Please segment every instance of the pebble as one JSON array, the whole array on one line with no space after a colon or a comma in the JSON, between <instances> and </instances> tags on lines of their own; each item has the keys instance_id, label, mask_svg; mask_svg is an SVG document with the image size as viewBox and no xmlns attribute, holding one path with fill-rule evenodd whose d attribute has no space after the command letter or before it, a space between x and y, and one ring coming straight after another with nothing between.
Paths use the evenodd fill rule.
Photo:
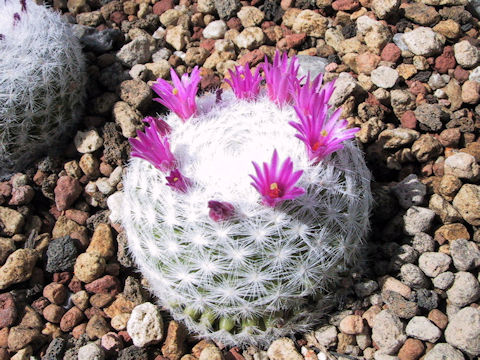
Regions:
<instances>
[{"instance_id":1,"label":"pebble","mask_svg":"<svg viewBox=\"0 0 480 360\"><path fill-rule=\"evenodd\" d=\"M265 36L261 28L257 27L250 27L243 30L234 40L235 44L240 48L247 49L251 50L260 46L265 42Z\"/></svg>"},{"instance_id":2,"label":"pebble","mask_svg":"<svg viewBox=\"0 0 480 360\"><path fill-rule=\"evenodd\" d=\"M142 118L141 114L127 103L122 101L119 101L114 104L113 109L113 117L116 123L121 127L122 131L122 135L127 138L134 137L136 136L136 130L143 130L143 125Z\"/></svg>"},{"instance_id":3,"label":"pebble","mask_svg":"<svg viewBox=\"0 0 480 360\"><path fill-rule=\"evenodd\" d=\"M425 345L419 340L410 338L408 338L403 345L400 350L398 354L398 359L401 360L415 360L420 358L420 357L423 353L425 349Z\"/></svg>"},{"instance_id":4,"label":"pebble","mask_svg":"<svg viewBox=\"0 0 480 360\"><path fill-rule=\"evenodd\" d=\"M383 19L387 18L395 13L398 9L400 5L400 0L373 0L371 3L372 10L373 10L375 14L379 19Z\"/></svg>"},{"instance_id":5,"label":"pebble","mask_svg":"<svg viewBox=\"0 0 480 360\"><path fill-rule=\"evenodd\" d=\"M74 267L74 273L77 278L81 281L85 283L89 283L97 279L102 276L106 268L106 263L104 258L92 253L81 253L77 258Z\"/></svg>"},{"instance_id":6,"label":"pebble","mask_svg":"<svg viewBox=\"0 0 480 360\"><path fill-rule=\"evenodd\" d=\"M314 332L315 339L319 342L319 344L327 348L335 346L337 342L337 336L338 332L336 327L332 325L325 325Z\"/></svg>"},{"instance_id":7,"label":"pebble","mask_svg":"<svg viewBox=\"0 0 480 360\"><path fill-rule=\"evenodd\" d=\"M60 284L61 283L52 282L44 287L43 292L43 296L49 300L52 303L59 305L61 305L66 301L67 297L67 290L64 285Z\"/></svg>"},{"instance_id":8,"label":"pebble","mask_svg":"<svg viewBox=\"0 0 480 360\"><path fill-rule=\"evenodd\" d=\"M358 315L349 315L342 319L339 325L340 332L351 335L356 335L360 334L364 332L364 326L362 317Z\"/></svg>"},{"instance_id":9,"label":"pebble","mask_svg":"<svg viewBox=\"0 0 480 360\"><path fill-rule=\"evenodd\" d=\"M416 174L410 174L402 180L402 181L391 187L392 192L394 193L401 206L405 209L407 209L415 205L421 205L423 201L426 194L426 185L421 182Z\"/></svg>"},{"instance_id":10,"label":"pebble","mask_svg":"<svg viewBox=\"0 0 480 360\"><path fill-rule=\"evenodd\" d=\"M46 269L47 272L54 273L72 270L76 260L78 252L73 239L69 236L65 236L52 240L49 244L46 253L47 260Z\"/></svg>"},{"instance_id":11,"label":"pebble","mask_svg":"<svg viewBox=\"0 0 480 360\"><path fill-rule=\"evenodd\" d=\"M436 289L437 288L442 290L446 290L447 289L453 284L455 277L455 275L451 272L447 271L445 272L440 274L431 280Z\"/></svg>"},{"instance_id":12,"label":"pebble","mask_svg":"<svg viewBox=\"0 0 480 360\"><path fill-rule=\"evenodd\" d=\"M472 68L476 66L480 61L480 50L476 47L472 45L468 40L464 40L459 42L458 42L453 46L454 50L455 58L459 65L460 65L464 68Z\"/></svg>"},{"instance_id":13,"label":"pebble","mask_svg":"<svg viewBox=\"0 0 480 360\"><path fill-rule=\"evenodd\" d=\"M151 58L152 52L150 46L150 42L148 38L144 37L137 37L130 42L125 45L118 51L116 55L119 60L125 65L131 68L133 66L137 64L144 64L148 62Z\"/></svg>"},{"instance_id":14,"label":"pebble","mask_svg":"<svg viewBox=\"0 0 480 360\"><path fill-rule=\"evenodd\" d=\"M451 318L449 315L449 323L445 331L445 338L447 343L473 356L477 356L480 355L480 310L472 307L467 307L460 310L454 315Z\"/></svg>"},{"instance_id":15,"label":"pebble","mask_svg":"<svg viewBox=\"0 0 480 360\"><path fill-rule=\"evenodd\" d=\"M475 157L467 153L459 152L454 154L446 159L444 165L444 174L448 175L452 175L456 177L470 181L475 181L480 175L480 167L477 163Z\"/></svg>"},{"instance_id":16,"label":"pebble","mask_svg":"<svg viewBox=\"0 0 480 360\"><path fill-rule=\"evenodd\" d=\"M222 353L218 347L212 344L208 344L201 352L199 358L199 360L223 360L223 356Z\"/></svg>"},{"instance_id":17,"label":"pebble","mask_svg":"<svg viewBox=\"0 0 480 360\"><path fill-rule=\"evenodd\" d=\"M79 348L78 353L78 359L100 360L104 360L105 358L105 354L103 350L100 346L93 342L91 342Z\"/></svg>"},{"instance_id":18,"label":"pebble","mask_svg":"<svg viewBox=\"0 0 480 360\"><path fill-rule=\"evenodd\" d=\"M328 19L317 13L316 13L311 10L303 10L295 17L292 29L295 33L306 33L307 36L311 36L316 38L320 38L324 36L327 29L328 23Z\"/></svg>"},{"instance_id":19,"label":"pebble","mask_svg":"<svg viewBox=\"0 0 480 360\"><path fill-rule=\"evenodd\" d=\"M431 228L435 215L434 211L423 207L413 206L408 209L406 213L403 217L404 223L404 229L405 233L412 236L418 233L423 232L427 232Z\"/></svg>"},{"instance_id":20,"label":"pebble","mask_svg":"<svg viewBox=\"0 0 480 360\"><path fill-rule=\"evenodd\" d=\"M304 360L303 356L298 353L292 340L288 338L281 338L272 342L267 351L267 354L270 360Z\"/></svg>"},{"instance_id":21,"label":"pebble","mask_svg":"<svg viewBox=\"0 0 480 360\"><path fill-rule=\"evenodd\" d=\"M449 300L452 304L457 306L462 307L466 306L474 302L480 298L480 285L476 277L470 273L461 271L455 274L455 278L453 284L447 291L447 295Z\"/></svg>"},{"instance_id":22,"label":"pebble","mask_svg":"<svg viewBox=\"0 0 480 360\"><path fill-rule=\"evenodd\" d=\"M164 329L163 320L159 308L155 305L149 302L136 306L133 310L127 324L127 329L128 333L132 339L134 345L141 347L151 344L158 343L163 337Z\"/></svg>"},{"instance_id":23,"label":"pebble","mask_svg":"<svg viewBox=\"0 0 480 360\"><path fill-rule=\"evenodd\" d=\"M415 288L423 288L428 286L428 279L423 272L419 267L413 264L403 264L400 269L400 274L403 281L405 283L409 286Z\"/></svg>"},{"instance_id":24,"label":"pebble","mask_svg":"<svg viewBox=\"0 0 480 360\"><path fill-rule=\"evenodd\" d=\"M438 343L425 355L424 360L436 360L440 359L457 360L464 360L465 358L461 352L450 345L446 343Z\"/></svg>"},{"instance_id":25,"label":"pebble","mask_svg":"<svg viewBox=\"0 0 480 360\"><path fill-rule=\"evenodd\" d=\"M21 232L25 223L25 219L23 215L15 210L8 208L0 206L0 235L12 236Z\"/></svg>"},{"instance_id":26,"label":"pebble","mask_svg":"<svg viewBox=\"0 0 480 360\"><path fill-rule=\"evenodd\" d=\"M412 241L412 246L417 252L421 254L427 252L433 252L435 248L435 242L431 236L425 233L420 232L415 235Z\"/></svg>"},{"instance_id":27,"label":"pebble","mask_svg":"<svg viewBox=\"0 0 480 360\"><path fill-rule=\"evenodd\" d=\"M54 188L56 208L60 211L68 209L75 201L80 195L82 191L82 187L78 180L69 176L61 176L58 180L55 189Z\"/></svg>"},{"instance_id":28,"label":"pebble","mask_svg":"<svg viewBox=\"0 0 480 360\"><path fill-rule=\"evenodd\" d=\"M115 249L113 236L111 228L108 224L100 223L96 227L89 245L85 252L95 254L106 259L111 258L115 253Z\"/></svg>"},{"instance_id":29,"label":"pebble","mask_svg":"<svg viewBox=\"0 0 480 360\"><path fill-rule=\"evenodd\" d=\"M44 355L43 360L63 360L67 344L67 341L61 337L56 337L51 341L46 350Z\"/></svg>"},{"instance_id":30,"label":"pebble","mask_svg":"<svg viewBox=\"0 0 480 360\"><path fill-rule=\"evenodd\" d=\"M206 26L202 33L204 38L209 39L221 39L224 37L226 30L227 32L227 27L226 23L222 20L215 20L217 21L213 21ZM187 52L188 54L188 49Z\"/></svg>"},{"instance_id":31,"label":"pebble","mask_svg":"<svg viewBox=\"0 0 480 360\"><path fill-rule=\"evenodd\" d=\"M480 266L480 250L477 244L474 243L465 239L458 239L450 242L450 254L453 260L454 265L457 270L462 271L468 271Z\"/></svg>"},{"instance_id":32,"label":"pebble","mask_svg":"<svg viewBox=\"0 0 480 360\"><path fill-rule=\"evenodd\" d=\"M430 56L435 55L441 52L443 47L443 44L438 35L431 28L425 27L418 27L413 30L409 32L403 34L402 39L407 46L410 51L416 55L425 56Z\"/></svg>"},{"instance_id":33,"label":"pebble","mask_svg":"<svg viewBox=\"0 0 480 360\"><path fill-rule=\"evenodd\" d=\"M14 284L20 283L31 278L34 267L39 257L39 253L35 250L27 248L28 249L19 249L12 253L7 259L4 265L0 269L0 290L5 289Z\"/></svg>"},{"instance_id":34,"label":"pebble","mask_svg":"<svg viewBox=\"0 0 480 360\"><path fill-rule=\"evenodd\" d=\"M85 330L87 335L91 340L100 339L101 339L103 335L107 334L110 330L110 328L106 320L103 316L97 315L93 315L89 320L88 322Z\"/></svg>"},{"instance_id":35,"label":"pebble","mask_svg":"<svg viewBox=\"0 0 480 360\"><path fill-rule=\"evenodd\" d=\"M411 301L408 301L398 293L394 291L383 291L382 296L383 302L387 305L389 310L397 316L404 319L410 319L418 313L418 307L416 303Z\"/></svg>"},{"instance_id":36,"label":"pebble","mask_svg":"<svg viewBox=\"0 0 480 360\"><path fill-rule=\"evenodd\" d=\"M398 79L399 75L397 70L391 68L386 66L380 66L371 72L371 81L377 86L381 88L387 88L385 89L391 88L395 85Z\"/></svg>"},{"instance_id":37,"label":"pebble","mask_svg":"<svg viewBox=\"0 0 480 360\"><path fill-rule=\"evenodd\" d=\"M71 331L74 327L78 325L82 322L84 318L84 314L83 313L80 309L75 306L71 308L63 315L63 316L60 322L60 329L65 332Z\"/></svg>"},{"instance_id":38,"label":"pebble","mask_svg":"<svg viewBox=\"0 0 480 360\"><path fill-rule=\"evenodd\" d=\"M261 24L265 16L265 15L261 10L256 7L252 6L243 6L237 14L237 16L240 20L243 27L247 28L248 27L257 26Z\"/></svg>"},{"instance_id":39,"label":"pebble","mask_svg":"<svg viewBox=\"0 0 480 360\"><path fill-rule=\"evenodd\" d=\"M448 114L443 111L439 105L433 104L421 104L415 109L414 113L417 120L420 124L420 129L430 131L437 131L442 129L443 125L449 118Z\"/></svg>"},{"instance_id":40,"label":"pebble","mask_svg":"<svg viewBox=\"0 0 480 360\"><path fill-rule=\"evenodd\" d=\"M91 153L97 150L102 147L103 143L103 139L98 133L95 129L85 131L78 131L74 138L74 143L76 148L78 152L82 153Z\"/></svg>"},{"instance_id":41,"label":"pebble","mask_svg":"<svg viewBox=\"0 0 480 360\"><path fill-rule=\"evenodd\" d=\"M167 335L161 349L163 356L173 359L180 358L186 351L186 347L184 343L186 338L188 334L187 330L184 325L176 321L171 320L168 326Z\"/></svg>"},{"instance_id":42,"label":"pebble","mask_svg":"<svg viewBox=\"0 0 480 360\"><path fill-rule=\"evenodd\" d=\"M446 271L447 271L452 261L450 257L446 254L438 252L426 252L419 256L418 262L420 269L428 276L433 278Z\"/></svg>"},{"instance_id":43,"label":"pebble","mask_svg":"<svg viewBox=\"0 0 480 360\"><path fill-rule=\"evenodd\" d=\"M378 347L381 353L388 354L393 354L397 352L406 340L406 336L404 330L404 326L399 318L389 310L384 310L375 316L372 331L372 339Z\"/></svg>"},{"instance_id":44,"label":"pebble","mask_svg":"<svg viewBox=\"0 0 480 360\"><path fill-rule=\"evenodd\" d=\"M406 327L406 333L407 335L420 340L429 342L434 343L440 338L442 334L441 330L437 327L429 320L425 317L421 316L414 316L409 322Z\"/></svg>"},{"instance_id":45,"label":"pebble","mask_svg":"<svg viewBox=\"0 0 480 360\"><path fill-rule=\"evenodd\" d=\"M131 106L135 109L146 109L150 106L152 99L151 91L149 86L143 81L139 79L135 79L123 81L120 85L119 90L119 94L120 98ZM103 145L103 138L102 143Z\"/></svg>"},{"instance_id":46,"label":"pebble","mask_svg":"<svg viewBox=\"0 0 480 360\"><path fill-rule=\"evenodd\" d=\"M0 295L0 328L4 328L13 325L13 324L17 318L17 310L15 305L15 301L13 297L10 293L4 293Z\"/></svg>"},{"instance_id":47,"label":"pebble","mask_svg":"<svg viewBox=\"0 0 480 360\"><path fill-rule=\"evenodd\" d=\"M480 186L471 184L464 184L459 191L453 200L452 204L458 211L466 222L472 225L476 226L480 226Z\"/></svg>"}]
</instances>

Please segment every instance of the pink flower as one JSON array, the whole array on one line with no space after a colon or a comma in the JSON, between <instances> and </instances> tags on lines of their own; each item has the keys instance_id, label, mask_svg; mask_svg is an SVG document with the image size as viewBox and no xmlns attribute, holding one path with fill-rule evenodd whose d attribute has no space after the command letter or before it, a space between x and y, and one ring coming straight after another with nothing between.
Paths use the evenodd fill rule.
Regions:
<instances>
[{"instance_id":1,"label":"pink flower","mask_svg":"<svg viewBox=\"0 0 480 360\"><path fill-rule=\"evenodd\" d=\"M296 87L294 94L294 99L295 105L298 109L302 110L305 115L311 114L313 110L313 106L319 101L323 104L328 104L329 101L333 93L335 81L334 80L323 86L322 87L323 74L319 74L311 83L310 78L310 74L308 74L305 84L302 86L297 82Z\"/></svg>"},{"instance_id":2,"label":"pink flower","mask_svg":"<svg viewBox=\"0 0 480 360\"><path fill-rule=\"evenodd\" d=\"M165 106L175 113L184 121L186 120L195 114L197 108L195 99L197 92L199 83L201 79L197 65L192 71L190 78L187 74L183 74L180 80L175 71L171 68L171 76L174 86L165 80L160 78L153 84L152 89L161 97L153 99Z\"/></svg>"},{"instance_id":3,"label":"pink flower","mask_svg":"<svg viewBox=\"0 0 480 360\"><path fill-rule=\"evenodd\" d=\"M156 121L150 122L150 127L145 128L144 132L137 131L138 139L130 138L129 141L132 147L131 157L132 156L138 157L148 161L161 171L166 172L175 166L175 159L170 150L168 139L165 137L161 136L162 133L158 126Z\"/></svg>"},{"instance_id":4,"label":"pink flower","mask_svg":"<svg viewBox=\"0 0 480 360\"><path fill-rule=\"evenodd\" d=\"M359 128L346 129L347 121L343 119L339 120L341 113L341 107L331 114L333 115L328 116L328 106L324 99L323 94L312 94L311 103L311 108L308 109L295 106L295 110L300 120L300 123L293 122L289 122L299 133L295 136L305 143L310 160L320 161L330 154L343 148L343 142L354 137Z\"/></svg>"},{"instance_id":5,"label":"pink flower","mask_svg":"<svg viewBox=\"0 0 480 360\"><path fill-rule=\"evenodd\" d=\"M209 217L213 220L217 222L218 222L230 219L233 216L234 212L234 206L231 204L227 202L223 202L211 200L208 203L208 208L210 209L209 213Z\"/></svg>"},{"instance_id":6,"label":"pink flower","mask_svg":"<svg viewBox=\"0 0 480 360\"><path fill-rule=\"evenodd\" d=\"M180 192L186 192L188 188L191 184L191 181L187 178L182 175L178 169L175 169L170 172L170 175L166 177L167 183L167 185Z\"/></svg>"},{"instance_id":7,"label":"pink flower","mask_svg":"<svg viewBox=\"0 0 480 360\"><path fill-rule=\"evenodd\" d=\"M264 71L268 96L273 101L278 105L281 106L292 101L292 96L299 81L297 75L299 67L298 60L296 57L292 57L289 62L286 52L281 56L279 51L277 50L274 58L273 65L269 63L265 56L265 61L262 67Z\"/></svg>"},{"instance_id":8,"label":"pink flower","mask_svg":"<svg viewBox=\"0 0 480 360\"><path fill-rule=\"evenodd\" d=\"M252 162L256 172L256 176L250 175L253 180L251 184L261 195L263 204L269 206L274 207L285 200L293 199L304 194L305 190L299 187L293 187L297 182L303 173L303 170L293 172L293 163L290 158L286 159L281 166L280 171L278 171L278 154L275 149L270 164L263 163L263 172L255 162Z\"/></svg>"},{"instance_id":9,"label":"pink flower","mask_svg":"<svg viewBox=\"0 0 480 360\"><path fill-rule=\"evenodd\" d=\"M248 63L244 66L235 66L235 72L229 69L229 73L232 80L226 79L225 80L231 87L235 94L237 98L241 99L252 100L256 98L259 93L260 89L260 84L262 79L259 72L260 68L258 66L253 76L251 72Z\"/></svg>"},{"instance_id":10,"label":"pink flower","mask_svg":"<svg viewBox=\"0 0 480 360\"><path fill-rule=\"evenodd\" d=\"M169 126L167 122L162 119L150 116L147 117L142 120L147 123L152 127L152 123L155 123L160 135L164 136L168 135L171 131L171 127Z\"/></svg>"}]
</instances>

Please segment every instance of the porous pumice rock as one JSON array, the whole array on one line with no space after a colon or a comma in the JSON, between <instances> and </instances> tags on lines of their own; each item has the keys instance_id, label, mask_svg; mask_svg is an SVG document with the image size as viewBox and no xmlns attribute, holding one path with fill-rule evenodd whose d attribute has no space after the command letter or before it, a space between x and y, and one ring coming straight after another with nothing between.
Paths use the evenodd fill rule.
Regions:
<instances>
[{"instance_id":1,"label":"porous pumice rock","mask_svg":"<svg viewBox=\"0 0 480 360\"><path fill-rule=\"evenodd\" d=\"M159 307L149 302L138 305L134 308L127 323L127 331L131 338L135 346L142 347L151 344L157 343L161 341L163 337L164 327L162 316Z\"/></svg>"}]
</instances>

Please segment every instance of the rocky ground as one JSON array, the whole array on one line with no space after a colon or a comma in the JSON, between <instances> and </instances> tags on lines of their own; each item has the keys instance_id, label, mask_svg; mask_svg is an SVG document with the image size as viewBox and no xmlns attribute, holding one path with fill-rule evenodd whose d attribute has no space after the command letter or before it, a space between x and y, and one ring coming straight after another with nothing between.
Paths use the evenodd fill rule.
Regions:
<instances>
[{"instance_id":1,"label":"rocky ground","mask_svg":"<svg viewBox=\"0 0 480 360\"><path fill-rule=\"evenodd\" d=\"M480 354L480 286L478 272L480 264L480 134L480 61L478 16L466 4L466 0L295 0L197 0L54 0L53 7L63 12L85 47L89 76L87 113L64 158L46 157L25 172L0 183L0 359L74 359L239 360L354 359L399 360L476 359ZM127 139L142 127L142 117L164 111L153 99L149 84L158 77L168 78L171 67L181 74L202 65L201 90L216 89L228 68L249 62L255 66L277 49L293 54L321 57L309 68L324 68L328 80L338 77L333 103L341 106L350 123L361 128L357 136L376 181L371 185L376 199L368 257L363 273L345 284L346 296L338 311L327 316L315 331L290 339L278 339L267 349L231 349L195 338L158 308L126 251L126 238L118 221L118 208L121 204L121 177L130 151Z\"/></svg>"}]
</instances>

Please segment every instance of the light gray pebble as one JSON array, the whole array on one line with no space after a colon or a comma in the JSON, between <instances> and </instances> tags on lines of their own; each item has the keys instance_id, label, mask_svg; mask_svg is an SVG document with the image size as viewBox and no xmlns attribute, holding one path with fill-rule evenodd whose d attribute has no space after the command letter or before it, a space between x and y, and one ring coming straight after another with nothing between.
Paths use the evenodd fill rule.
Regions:
<instances>
[{"instance_id":1,"label":"light gray pebble","mask_svg":"<svg viewBox=\"0 0 480 360\"><path fill-rule=\"evenodd\" d=\"M327 325L320 328L314 332L314 335L316 339L320 344L321 345L327 348L331 347L336 345L337 341L337 335L338 333L336 327L332 325Z\"/></svg>"},{"instance_id":2,"label":"light gray pebble","mask_svg":"<svg viewBox=\"0 0 480 360\"><path fill-rule=\"evenodd\" d=\"M435 249L435 241L430 235L426 233L420 232L415 235L412 241L412 246L417 252L421 254L427 252L433 252Z\"/></svg>"},{"instance_id":3,"label":"light gray pebble","mask_svg":"<svg viewBox=\"0 0 480 360\"><path fill-rule=\"evenodd\" d=\"M383 310L378 314L376 315L373 321L372 335L372 339L378 347L380 352L388 355L396 353L404 343L406 339L403 322L395 314L388 310Z\"/></svg>"},{"instance_id":4,"label":"light gray pebble","mask_svg":"<svg viewBox=\"0 0 480 360\"><path fill-rule=\"evenodd\" d=\"M407 209L414 205L420 205L423 201L426 194L426 185L419 181L417 174L411 174L400 182L390 188L397 198L400 204L403 208Z\"/></svg>"},{"instance_id":5,"label":"light gray pebble","mask_svg":"<svg viewBox=\"0 0 480 360\"><path fill-rule=\"evenodd\" d=\"M466 272L459 272L455 274L455 279L453 284L447 292L448 300L453 304L461 307L466 306L474 302L480 298L480 285L477 279L473 274Z\"/></svg>"},{"instance_id":6,"label":"light gray pebble","mask_svg":"<svg viewBox=\"0 0 480 360\"><path fill-rule=\"evenodd\" d=\"M453 273L449 271L442 273L435 277L432 281L433 285L437 288L442 290L446 290L447 289L452 285L455 278L455 277Z\"/></svg>"},{"instance_id":7,"label":"light gray pebble","mask_svg":"<svg viewBox=\"0 0 480 360\"><path fill-rule=\"evenodd\" d=\"M406 327L406 334L411 337L424 341L434 343L441 337L442 333L440 329L424 316L414 316L409 322Z\"/></svg>"},{"instance_id":8,"label":"light gray pebble","mask_svg":"<svg viewBox=\"0 0 480 360\"><path fill-rule=\"evenodd\" d=\"M447 271L451 263L451 258L447 255L443 253L433 252L427 252L422 254L419 258L419 267L427 276L432 277L436 277L441 273Z\"/></svg>"},{"instance_id":9,"label":"light gray pebble","mask_svg":"<svg viewBox=\"0 0 480 360\"><path fill-rule=\"evenodd\" d=\"M450 242L450 250L451 256L453 260L454 265L458 270L463 271L467 271L475 268L480 265L480 250L476 244L465 239L460 239Z\"/></svg>"},{"instance_id":10,"label":"light gray pebble","mask_svg":"<svg viewBox=\"0 0 480 360\"><path fill-rule=\"evenodd\" d=\"M449 323L445 331L445 338L448 343L453 346L471 355L476 356L480 355L480 310L471 307L467 307L462 309L449 319Z\"/></svg>"},{"instance_id":11,"label":"light gray pebble","mask_svg":"<svg viewBox=\"0 0 480 360\"><path fill-rule=\"evenodd\" d=\"M400 270L401 277L404 283L409 286L415 288L423 288L428 287L429 281L421 269L417 266L413 264L404 264Z\"/></svg>"},{"instance_id":12,"label":"light gray pebble","mask_svg":"<svg viewBox=\"0 0 480 360\"><path fill-rule=\"evenodd\" d=\"M465 360L463 354L452 346L446 343L438 343L425 355L424 360Z\"/></svg>"},{"instance_id":13,"label":"light gray pebble","mask_svg":"<svg viewBox=\"0 0 480 360\"><path fill-rule=\"evenodd\" d=\"M411 245L403 244L396 250L390 263L393 270L399 270L402 265L409 263L413 263L417 260L419 256L417 252Z\"/></svg>"},{"instance_id":14,"label":"light gray pebble","mask_svg":"<svg viewBox=\"0 0 480 360\"><path fill-rule=\"evenodd\" d=\"M362 298L370 295L375 291L378 289L378 284L376 281L372 280L367 280L367 281L360 283L355 284L354 286L354 290L357 296Z\"/></svg>"},{"instance_id":15,"label":"light gray pebble","mask_svg":"<svg viewBox=\"0 0 480 360\"><path fill-rule=\"evenodd\" d=\"M404 229L405 233L412 236L418 233L428 231L431 227L435 216L435 212L427 208L415 206L413 206L408 209L406 213L403 217L404 221Z\"/></svg>"},{"instance_id":16,"label":"light gray pebble","mask_svg":"<svg viewBox=\"0 0 480 360\"><path fill-rule=\"evenodd\" d=\"M78 359L100 360L104 360L105 356L105 354L101 347L96 344L97 343L92 342L82 347L78 350Z\"/></svg>"}]
</instances>

